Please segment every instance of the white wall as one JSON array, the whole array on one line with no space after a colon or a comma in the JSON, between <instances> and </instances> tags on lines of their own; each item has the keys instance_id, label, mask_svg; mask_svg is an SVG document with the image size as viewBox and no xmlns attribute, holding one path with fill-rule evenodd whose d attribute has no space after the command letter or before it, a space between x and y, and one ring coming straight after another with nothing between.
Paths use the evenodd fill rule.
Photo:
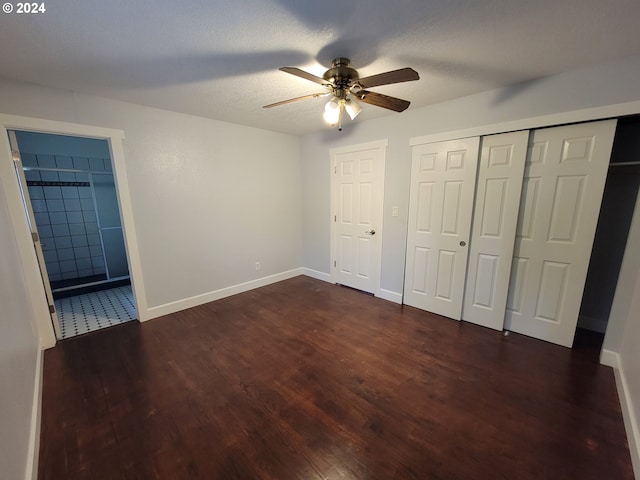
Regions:
<instances>
[{"instance_id":1,"label":"white wall","mask_svg":"<svg viewBox=\"0 0 640 480\"><path fill-rule=\"evenodd\" d=\"M640 277L637 270L634 289L633 300L630 306L630 314L627 320L622 342L619 347L620 369L624 372L626 392L625 391L629 418L627 426L627 436L633 435L633 442L629 442L632 449L632 455L636 477L640 478L640 358L640 350L639 346L640 332L640 291ZM635 241L640 243L640 235L636 234Z\"/></svg>"},{"instance_id":2,"label":"white wall","mask_svg":"<svg viewBox=\"0 0 640 480\"><path fill-rule=\"evenodd\" d=\"M636 476L640 478L640 426L639 422L640 416L640 351L638 339L640 339L640 318L637 313L640 312L640 277L635 281L635 287L633 301L631 306L632 316L628 319L622 343L619 350L620 364L625 377L627 402L629 411L629 425L627 425L627 433L634 436L634 441L629 443L632 449L635 443L635 449L632 454ZM637 242L640 238L636 237Z\"/></svg>"},{"instance_id":3,"label":"white wall","mask_svg":"<svg viewBox=\"0 0 640 480\"><path fill-rule=\"evenodd\" d=\"M0 80L0 112L123 130L125 134L126 170L142 268L147 303L150 308L163 306L263 277L301 267L301 222L300 141L297 137L64 91ZM261 261L261 271L255 271L255 261Z\"/></svg>"},{"instance_id":4,"label":"white wall","mask_svg":"<svg viewBox=\"0 0 640 480\"><path fill-rule=\"evenodd\" d=\"M0 356L0 469L2 478L11 479L25 479L30 461L30 433L32 429L32 410L34 403L35 385L39 364L39 340L34 328L35 320L28 293L15 237L13 233L4 190L0 182Z\"/></svg>"},{"instance_id":5,"label":"white wall","mask_svg":"<svg viewBox=\"0 0 640 480\"><path fill-rule=\"evenodd\" d=\"M640 352L639 344L640 334L640 194L637 199L620 273L603 346L602 362L618 369L616 378L625 421L636 478L640 478Z\"/></svg>"},{"instance_id":6,"label":"white wall","mask_svg":"<svg viewBox=\"0 0 640 480\"><path fill-rule=\"evenodd\" d=\"M571 111L635 101L640 100L640 57L633 57L586 69L567 73L507 88L487 92L419 109L410 109L400 114L357 124L346 123L343 132L332 129L303 137L303 263L304 267L326 273L330 271L329 207L330 203L329 148L388 138L386 167L381 288L401 294L403 283L410 173L410 138ZM391 217L392 206L400 206L400 217Z\"/></svg>"}]
</instances>

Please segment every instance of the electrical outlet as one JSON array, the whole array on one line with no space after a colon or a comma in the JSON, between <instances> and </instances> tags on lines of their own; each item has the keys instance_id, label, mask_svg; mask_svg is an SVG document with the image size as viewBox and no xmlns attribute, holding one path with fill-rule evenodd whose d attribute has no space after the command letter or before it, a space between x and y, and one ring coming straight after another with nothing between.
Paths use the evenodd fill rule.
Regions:
<instances>
[{"instance_id":1,"label":"electrical outlet","mask_svg":"<svg viewBox=\"0 0 640 480\"><path fill-rule=\"evenodd\" d=\"M398 217L399 215L399 207L397 206L393 206L392 209L392 213L391 213L393 217Z\"/></svg>"},{"instance_id":2,"label":"electrical outlet","mask_svg":"<svg viewBox=\"0 0 640 480\"><path fill-rule=\"evenodd\" d=\"M260 262L255 262L255 270L258 271L259 271L261 267Z\"/></svg>"}]
</instances>

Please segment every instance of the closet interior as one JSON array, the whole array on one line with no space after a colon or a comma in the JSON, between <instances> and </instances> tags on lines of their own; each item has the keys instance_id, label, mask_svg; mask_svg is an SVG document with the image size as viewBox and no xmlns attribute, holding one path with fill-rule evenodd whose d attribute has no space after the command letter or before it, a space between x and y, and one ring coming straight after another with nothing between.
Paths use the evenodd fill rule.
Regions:
<instances>
[{"instance_id":1,"label":"closet interior","mask_svg":"<svg viewBox=\"0 0 640 480\"><path fill-rule=\"evenodd\" d=\"M618 120L597 227L581 306L578 327L593 331L601 334L601 342L605 333L621 267L628 235L640 184L640 116L630 116Z\"/></svg>"}]
</instances>

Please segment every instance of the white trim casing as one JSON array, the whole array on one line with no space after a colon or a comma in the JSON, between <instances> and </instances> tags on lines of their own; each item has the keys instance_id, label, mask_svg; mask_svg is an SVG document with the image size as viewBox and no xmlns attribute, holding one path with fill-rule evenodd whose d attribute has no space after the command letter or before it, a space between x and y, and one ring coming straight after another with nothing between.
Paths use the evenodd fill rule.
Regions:
<instances>
[{"instance_id":1,"label":"white trim casing","mask_svg":"<svg viewBox=\"0 0 640 480\"><path fill-rule=\"evenodd\" d=\"M382 140L377 140L363 143L331 148L329 151L330 155L336 155L344 153L349 153L355 151L367 150L371 149L386 148L388 145L388 139L380 139Z\"/></svg>"},{"instance_id":2,"label":"white trim casing","mask_svg":"<svg viewBox=\"0 0 640 480\"><path fill-rule=\"evenodd\" d=\"M110 142L110 146L116 187L117 191L128 263L129 267L132 288L139 321L145 321L150 319L149 310L147 301L143 275L134 220L127 174L126 173L126 166L124 145L125 140L123 135L122 140Z\"/></svg>"}]
</instances>

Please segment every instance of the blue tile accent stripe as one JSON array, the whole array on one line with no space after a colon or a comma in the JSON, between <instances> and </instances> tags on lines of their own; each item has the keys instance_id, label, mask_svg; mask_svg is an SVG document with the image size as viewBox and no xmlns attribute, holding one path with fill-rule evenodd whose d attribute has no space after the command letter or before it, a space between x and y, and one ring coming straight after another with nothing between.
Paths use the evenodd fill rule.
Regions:
<instances>
[{"instance_id":1,"label":"blue tile accent stripe","mask_svg":"<svg viewBox=\"0 0 640 480\"><path fill-rule=\"evenodd\" d=\"M49 181L27 180L27 186L57 186L64 187L68 186L85 187L90 187L90 182L66 181Z\"/></svg>"}]
</instances>

